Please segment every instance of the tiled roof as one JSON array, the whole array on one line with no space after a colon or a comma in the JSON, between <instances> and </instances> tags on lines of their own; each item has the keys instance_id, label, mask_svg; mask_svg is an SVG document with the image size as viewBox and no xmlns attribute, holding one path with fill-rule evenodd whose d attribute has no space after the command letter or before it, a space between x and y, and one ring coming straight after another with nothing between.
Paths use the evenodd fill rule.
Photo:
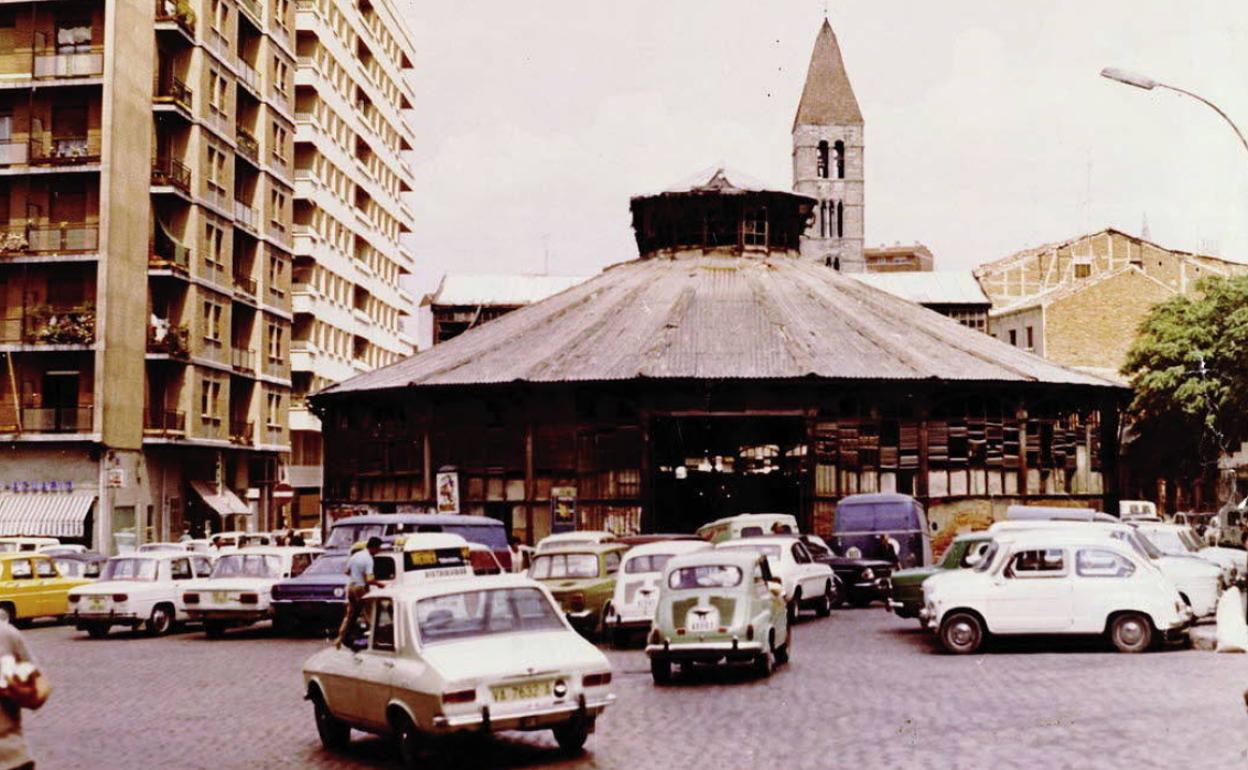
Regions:
<instances>
[{"instance_id":1,"label":"tiled roof","mask_svg":"<svg viewBox=\"0 0 1248 770\"><path fill-rule=\"evenodd\" d=\"M1013 304L993 309L990 313L993 317L1015 312L1029 308L1046 306L1057 300L1072 296L1092 288L1106 281L1128 273L1137 273L1146 280L1155 283L1171 294L1176 294L1176 290L1147 274L1137 266L1128 264L1076 282L1059 285L1035 295L1023 298Z\"/></svg>"},{"instance_id":2,"label":"tiled roof","mask_svg":"<svg viewBox=\"0 0 1248 770\"><path fill-rule=\"evenodd\" d=\"M807 77L794 121L794 129L799 125L824 125L863 124L863 118L846 71L836 37L826 18L816 38L808 69Z\"/></svg>"},{"instance_id":3,"label":"tiled roof","mask_svg":"<svg viewBox=\"0 0 1248 770\"><path fill-rule=\"evenodd\" d=\"M483 324L447 342L386 367L355 377L321 392L327 395L403 387L525 382L619 381L646 378L918 380L1037 383L1108 387L1107 381L1067 369L1008 345L926 309L814 263L786 255L760 259L711 255L676 259L641 259L615 265L597 276L559 294Z\"/></svg>"}]
</instances>

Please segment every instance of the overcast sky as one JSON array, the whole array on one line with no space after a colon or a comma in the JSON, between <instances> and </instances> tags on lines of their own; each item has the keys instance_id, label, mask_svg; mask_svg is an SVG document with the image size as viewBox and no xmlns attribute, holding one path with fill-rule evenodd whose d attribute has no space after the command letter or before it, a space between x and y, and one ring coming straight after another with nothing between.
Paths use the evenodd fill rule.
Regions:
<instances>
[{"instance_id":1,"label":"overcast sky","mask_svg":"<svg viewBox=\"0 0 1248 770\"><path fill-rule=\"evenodd\" d=\"M1171 248L1211 250L1248 262L1248 153L1212 110L1176 93L1132 89L1097 76L1107 64L1138 70L1209 97L1248 129L1248 4L1243 0L829 0L829 14L865 119L867 244L922 241L934 251L938 269L967 268L1030 246L1112 226L1138 235L1146 216L1152 239ZM823 0L673 0L494 2L461 0L453 3L411 3L409 20L417 42L413 210L418 220L410 243L419 265L412 288L429 291L443 272L543 272L583 275L636 256L628 215L629 196L660 189L712 163L725 163L785 190L791 187L790 130L813 42L823 15Z\"/></svg>"}]
</instances>

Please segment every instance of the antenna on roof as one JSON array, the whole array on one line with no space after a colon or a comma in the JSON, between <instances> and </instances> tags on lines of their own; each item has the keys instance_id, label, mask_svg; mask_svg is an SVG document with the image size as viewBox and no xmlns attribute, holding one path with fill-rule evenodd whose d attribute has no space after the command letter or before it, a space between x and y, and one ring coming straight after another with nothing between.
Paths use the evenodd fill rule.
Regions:
<instances>
[{"instance_id":1,"label":"antenna on roof","mask_svg":"<svg viewBox=\"0 0 1248 770\"><path fill-rule=\"evenodd\" d=\"M823 16L825 21L827 20L829 15L828 4L828 0L823 0Z\"/></svg>"}]
</instances>

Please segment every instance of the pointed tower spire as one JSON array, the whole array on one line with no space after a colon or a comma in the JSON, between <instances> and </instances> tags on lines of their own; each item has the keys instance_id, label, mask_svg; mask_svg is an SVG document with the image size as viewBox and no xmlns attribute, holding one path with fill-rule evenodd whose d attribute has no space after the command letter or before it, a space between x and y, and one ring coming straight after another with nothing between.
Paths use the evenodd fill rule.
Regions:
<instances>
[{"instance_id":1,"label":"pointed tower spire","mask_svg":"<svg viewBox=\"0 0 1248 770\"><path fill-rule=\"evenodd\" d=\"M829 22L825 17L815 42L802 95L794 120L794 129L799 125L863 124L863 118L847 74L836 37Z\"/></svg>"}]
</instances>

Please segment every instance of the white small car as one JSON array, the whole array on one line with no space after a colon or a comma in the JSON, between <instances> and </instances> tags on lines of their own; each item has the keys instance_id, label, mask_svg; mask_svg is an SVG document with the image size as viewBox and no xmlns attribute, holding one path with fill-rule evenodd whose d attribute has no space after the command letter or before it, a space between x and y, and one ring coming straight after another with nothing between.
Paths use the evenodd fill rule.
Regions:
<instances>
[{"instance_id":1,"label":"white small car","mask_svg":"<svg viewBox=\"0 0 1248 770\"><path fill-rule=\"evenodd\" d=\"M1173 584L1130 544L1092 532L1040 530L999 535L974 569L944 571L923 581L924 606L919 615L950 653L967 654L977 652L988 635L1045 634L1105 634L1120 652L1140 652L1162 638L1179 639L1194 617Z\"/></svg>"},{"instance_id":2,"label":"white small car","mask_svg":"<svg viewBox=\"0 0 1248 770\"><path fill-rule=\"evenodd\" d=\"M796 622L798 612L805 608L813 608L820 617L828 617L837 599L834 573L831 566L815 561L799 538L791 535L768 536L743 538L721 542L715 548L725 550L751 550L766 556L771 574L782 581L784 598L788 609L790 626Z\"/></svg>"},{"instance_id":3,"label":"white small car","mask_svg":"<svg viewBox=\"0 0 1248 770\"><path fill-rule=\"evenodd\" d=\"M584 530L559 533L549 535L541 540L537 545L536 550L540 552L555 547L569 545L584 545L614 542L617 538L612 532L597 530Z\"/></svg>"},{"instance_id":4,"label":"white small car","mask_svg":"<svg viewBox=\"0 0 1248 770\"><path fill-rule=\"evenodd\" d=\"M471 564L470 545L465 538L456 534L435 532L413 534L406 537L401 547L395 549L394 554L398 562L397 577L402 585L409 585L421 581L435 579L461 579L474 574Z\"/></svg>"},{"instance_id":5,"label":"white small car","mask_svg":"<svg viewBox=\"0 0 1248 770\"><path fill-rule=\"evenodd\" d=\"M782 513L744 513L710 522L697 529L696 536L716 544L728 540L777 534L799 535L798 524L795 515Z\"/></svg>"},{"instance_id":6,"label":"white small car","mask_svg":"<svg viewBox=\"0 0 1248 770\"><path fill-rule=\"evenodd\" d=\"M617 576L613 595L606 617L614 643L618 646L625 646L631 634L639 631L644 632L650 628L658 602L663 571L672 556L710 549L710 544L699 540L666 540L636 546L626 552Z\"/></svg>"},{"instance_id":7,"label":"white small car","mask_svg":"<svg viewBox=\"0 0 1248 770\"><path fill-rule=\"evenodd\" d=\"M341 750L348 744L351 728L396 738L404 765L418 768L427 737L442 734L551 729L560 747L569 753L581 750L598 717L614 700L610 686L613 672L605 656L573 630L547 590L535 581L521 575L505 574L455 580L424 581L410 586L374 590L366 597L358 626L350 630L343 648L330 647L310 657L303 666L306 698L312 701L318 733L326 749Z\"/></svg>"},{"instance_id":8,"label":"white small car","mask_svg":"<svg viewBox=\"0 0 1248 770\"><path fill-rule=\"evenodd\" d=\"M229 627L250 625L271 618L271 588L279 581L297 576L303 572L321 551L313 548L258 546L223 554L217 559L210 577L192 581L183 586L182 595L188 616L193 621L202 622L207 636L219 639Z\"/></svg>"},{"instance_id":9,"label":"white small car","mask_svg":"<svg viewBox=\"0 0 1248 770\"><path fill-rule=\"evenodd\" d=\"M151 542L139 545L136 550L141 553L152 552L186 552L189 550L184 542Z\"/></svg>"},{"instance_id":10,"label":"white small car","mask_svg":"<svg viewBox=\"0 0 1248 770\"><path fill-rule=\"evenodd\" d=\"M213 565L207 557L183 552L142 552L112 557L107 561L97 582L71 589L68 596L69 610L67 620L79 630L85 630L91 638L105 638L113 626L143 627L150 635L157 636L167 633L177 624L188 620L181 592L183 587L195 579L209 576Z\"/></svg>"},{"instance_id":11,"label":"white small car","mask_svg":"<svg viewBox=\"0 0 1248 770\"><path fill-rule=\"evenodd\" d=\"M1196 556L1217 564L1222 570L1224 583L1228 585L1236 581L1239 576L1248 574L1248 551L1238 549L1206 545L1189 527L1177 524L1148 522L1136 524L1136 528L1160 550L1167 554L1182 556Z\"/></svg>"},{"instance_id":12,"label":"white small car","mask_svg":"<svg viewBox=\"0 0 1248 770\"><path fill-rule=\"evenodd\" d=\"M59 539L51 537L37 537L5 536L0 538L0 553L41 550L47 547L60 545Z\"/></svg>"}]
</instances>

